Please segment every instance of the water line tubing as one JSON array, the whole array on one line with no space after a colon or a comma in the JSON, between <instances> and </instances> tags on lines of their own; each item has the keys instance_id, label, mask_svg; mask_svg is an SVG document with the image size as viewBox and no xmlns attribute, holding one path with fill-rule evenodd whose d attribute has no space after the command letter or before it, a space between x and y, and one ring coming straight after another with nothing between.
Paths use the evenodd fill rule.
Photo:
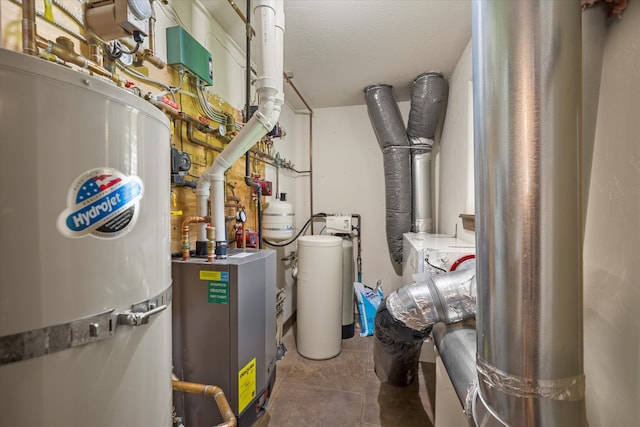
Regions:
<instances>
[{"instance_id":1,"label":"water line tubing","mask_svg":"<svg viewBox=\"0 0 640 427\"><path fill-rule=\"evenodd\" d=\"M287 242L282 243L278 243L272 242L266 239L263 239L264 242L270 246L277 247L285 247L291 244L297 240L304 232L309 226L314 218L322 217L326 217L328 215L325 213L318 213L311 216L297 234L292 239Z\"/></svg>"},{"instance_id":2,"label":"water line tubing","mask_svg":"<svg viewBox=\"0 0 640 427\"><path fill-rule=\"evenodd\" d=\"M217 427L235 427L237 424L237 420L225 395L223 390L219 387L213 385L209 385L180 381L174 378L172 381L172 386L173 390L193 394L202 394L214 398L217 406L223 418L223 423L217 425Z\"/></svg>"}]
</instances>

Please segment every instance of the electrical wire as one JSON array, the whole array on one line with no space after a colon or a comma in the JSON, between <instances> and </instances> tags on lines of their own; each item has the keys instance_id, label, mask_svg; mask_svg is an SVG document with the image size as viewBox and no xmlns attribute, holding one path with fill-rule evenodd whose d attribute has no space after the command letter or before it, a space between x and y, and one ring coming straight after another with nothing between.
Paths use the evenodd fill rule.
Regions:
<instances>
[{"instance_id":1,"label":"electrical wire","mask_svg":"<svg viewBox=\"0 0 640 427\"><path fill-rule=\"evenodd\" d=\"M196 84L198 99L200 106L206 117L217 122L221 124L226 125L227 119L222 110L216 111L212 108L211 104L208 101L204 92L203 86L201 81L198 81Z\"/></svg>"},{"instance_id":2,"label":"electrical wire","mask_svg":"<svg viewBox=\"0 0 640 427\"><path fill-rule=\"evenodd\" d=\"M314 218L321 217L327 217L326 213L319 213L312 215L309 219L293 239L285 243L275 243L263 238L263 242L264 242L270 246L277 247L283 247L287 246L292 243L299 238L301 234L305 232L305 231L309 226Z\"/></svg>"},{"instance_id":3,"label":"electrical wire","mask_svg":"<svg viewBox=\"0 0 640 427\"><path fill-rule=\"evenodd\" d=\"M113 41L113 46L105 43L103 49L106 55L110 58L114 60L120 59L124 54L131 55L135 54L139 49L144 39L144 37L140 31L133 31L133 38L136 44L131 50L124 49L123 44L117 40Z\"/></svg>"},{"instance_id":4,"label":"electrical wire","mask_svg":"<svg viewBox=\"0 0 640 427\"><path fill-rule=\"evenodd\" d=\"M425 262L431 267L434 269L438 270L442 272L446 273L448 272L444 269L440 267L438 267L430 263L428 258L425 258Z\"/></svg>"},{"instance_id":5,"label":"electrical wire","mask_svg":"<svg viewBox=\"0 0 640 427\"><path fill-rule=\"evenodd\" d=\"M176 101L175 94L171 91L171 87L161 82L154 80L135 70L123 64L119 61L115 61L117 67L121 69L126 73L136 78L148 83L166 90L172 97L174 102Z\"/></svg>"}]
</instances>

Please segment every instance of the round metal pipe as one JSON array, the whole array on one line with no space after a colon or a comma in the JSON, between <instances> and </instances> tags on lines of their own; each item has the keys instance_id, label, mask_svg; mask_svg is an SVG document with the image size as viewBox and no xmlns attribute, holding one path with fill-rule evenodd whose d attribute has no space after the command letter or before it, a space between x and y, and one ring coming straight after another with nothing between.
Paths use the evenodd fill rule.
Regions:
<instances>
[{"instance_id":1,"label":"round metal pipe","mask_svg":"<svg viewBox=\"0 0 640 427\"><path fill-rule=\"evenodd\" d=\"M449 325L443 323L437 323L433 328L432 333L436 347L448 374L462 407L466 409L467 402L470 397L469 394L471 390L477 382L477 376L475 364L475 350L476 336L475 323L473 319Z\"/></svg>"},{"instance_id":2,"label":"round metal pipe","mask_svg":"<svg viewBox=\"0 0 640 427\"><path fill-rule=\"evenodd\" d=\"M581 55L581 10L574 1L527 1L476 1L472 5L476 195L476 229L478 245L478 263L477 362L480 398L505 425L586 426L583 365L582 252L580 201Z\"/></svg>"}]
</instances>

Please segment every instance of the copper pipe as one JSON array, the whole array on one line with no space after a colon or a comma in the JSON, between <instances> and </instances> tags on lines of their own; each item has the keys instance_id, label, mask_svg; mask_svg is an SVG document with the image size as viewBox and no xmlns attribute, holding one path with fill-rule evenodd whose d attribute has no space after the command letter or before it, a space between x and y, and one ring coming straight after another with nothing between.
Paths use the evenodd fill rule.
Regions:
<instances>
[{"instance_id":1,"label":"copper pipe","mask_svg":"<svg viewBox=\"0 0 640 427\"><path fill-rule=\"evenodd\" d=\"M137 59L143 61L149 62L157 68L160 69L165 69L166 64L163 60L156 56L151 49L144 49L142 52L137 54Z\"/></svg>"},{"instance_id":2,"label":"copper pipe","mask_svg":"<svg viewBox=\"0 0 640 427\"><path fill-rule=\"evenodd\" d=\"M313 110L312 109L294 84L291 79L287 74L286 72L282 74L286 82L291 86L294 91L298 96L310 113L313 114Z\"/></svg>"},{"instance_id":3,"label":"copper pipe","mask_svg":"<svg viewBox=\"0 0 640 427\"><path fill-rule=\"evenodd\" d=\"M247 18L233 0L228 0L228 2L232 7L236 13L246 25L247 23ZM255 31L252 26L251 29L251 37L255 36Z\"/></svg>"},{"instance_id":4,"label":"copper pipe","mask_svg":"<svg viewBox=\"0 0 640 427\"><path fill-rule=\"evenodd\" d=\"M309 111L309 155L310 193L310 216L313 216L313 175L312 154L313 132L313 111L312 109L287 74L288 73L283 73L284 79L292 88ZM311 234L313 234L313 227L311 227Z\"/></svg>"},{"instance_id":5,"label":"copper pipe","mask_svg":"<svg viewBox=\"0 0 640 427\"><path fill-rule=\"evenodd\" d=\"M161 59L154 54L154 50L152 48L148 48L143 50L139 49L136 53L136 61L140 62L145 61L150 63L159 69L164 69L166 63ZM128 39L118 39L118 41L130 50L135 49L135 44L131 43ZM151 40L151 38L148 39Z\"/></svg>"},{"instance_id":6,"label":"copper pipe","mask_svg":"<svg viewBox=\"0 0 640 427\"><path fill-rule=\"evenodd\" d=\"M189 232L190 228L189 225L193 223L201 223L210 222L210 217L193 216L189 216L183 221L182 226L181 232L182 250L182 257L183 261L188 261L190 258L190 243Z\"/></svg>"},{"instance_id":7,"label":"copper pipe","mask_svg":"<svg viewBox=\"0 0 640 427\"><path fill-rule=\"evenodd\" d=\"M89 59L95 63L99 66L103 65L102 64L102 59L100 53L99 41L95 38L91 38L89 41L90 54Z\"/></svg>"},{"instance_id":8,"label":"copper pipe","mask_svg":"<svg viewBox=\"0 0 640 427\"><path fill-rule=\"evenodd\" d=\"M30 55L37 56L38 52L36 41L37 34L36 27L36 19L35 0L22 0L22 41L23 53Z\"/></svg>"},{"instance_id":9,"label":"copper pipe","mask_svg":"<svg viewBox=\"0 0 640 427\"><path fill-rule=\"evenodd\" d=\"M155 9L153 5L154 0L150 0L151 11L151 15L149 19L148 34L148 49L146 49L145 52L148 50L152 55L155 51L155 30L156 18Z\"/></svg>"},{"instance_id":10,"label":"copper pipe","mask_svg":"<svg viewBox=\"0 0 640 427\"><path fill-rule=\"evenodd\" d=\"M212 397L215 399L218 408L223 418L223 422L216 427L235 427L237 424L237 420L226 398L222 389L216 386L179 381L173 379L172 384L173 390L183 392L194 394L201 394Z\"/></svg>"},{"instance_id":11,"label":"copper pipe","mask_svg":"<svg viewBox=\"0 0 640 427\"><path fill-rule=\"evenodd\" d=\"M65 61L86 69L93 73L98 74L111 79L117 82L120 80L118 76L99 66L73 50L73 44L70 39L63 37L58 37L55 42L46 39L37 35L37 45L48 52L53 54Z\"/></svg>"},{"instance_id":12,"label":"copper pipe","mask_svg":"<svg viewBox=\"0 0 640 427\"><path fill-rule=\"evenodd\" d=\"M188 121L187 126L187 139L192 143L215 151L220 153L223 149L215 146L204 141L197 139L194 135L194 125L193 121Z\"/></svg>"}]
</instances>

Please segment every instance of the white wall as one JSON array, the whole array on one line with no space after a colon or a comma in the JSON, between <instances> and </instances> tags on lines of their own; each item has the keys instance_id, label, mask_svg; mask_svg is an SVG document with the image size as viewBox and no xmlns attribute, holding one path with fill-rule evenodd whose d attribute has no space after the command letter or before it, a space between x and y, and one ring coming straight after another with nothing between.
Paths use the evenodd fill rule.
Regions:
<instances>
[{"instance_id":1,"label":"white wall","mask_svg":"<svg viewBox=\"0 0 640 427\"><path fill-rule=\"evenodd\" d=\"M313 141L313 164L314 208L316 212L351 214L360 214L362 218L362 238L363 242L362 257L363 283L373 286L381 278L385 295L401 286L400 268L396 271L389 255L386 239L385 224L385 190L382 155L368 115L366 105L319 109L315 111ZM409 102L399 103L405 122L408 115Z\"/></svg>"},{"instance_id":2,"label":"white wall","mask_svg":"<svg viewBox=\"0 0 640 427\"><path fill-rule=\"evenodd\" d=\"M584 250L585 354L585 371L587 382L587 408L589 424L593 427L638 425L640 418L640 170L640 35L640 2L630 2L621 21L614 18L608 33L605 48L587 218Z\"/></svg>"},{"instance_id":3,"label":"white wall","mask_svg":"<svg viewBox=\"0 0 640 427\"><path fill-rule=\"evenodd\" d=\"M472 111L471 107L472 95L470 91L472 76L471 43L469 41L449 81L449 91L447 109L440 142L437 148L437 171L436 208L438 213L436 217L436 227L438 233L453 235L457 233L458 238L475 243L475 233L463 230L459 214L474 214L473 160Z\"/></svg>"}]
</instances>

